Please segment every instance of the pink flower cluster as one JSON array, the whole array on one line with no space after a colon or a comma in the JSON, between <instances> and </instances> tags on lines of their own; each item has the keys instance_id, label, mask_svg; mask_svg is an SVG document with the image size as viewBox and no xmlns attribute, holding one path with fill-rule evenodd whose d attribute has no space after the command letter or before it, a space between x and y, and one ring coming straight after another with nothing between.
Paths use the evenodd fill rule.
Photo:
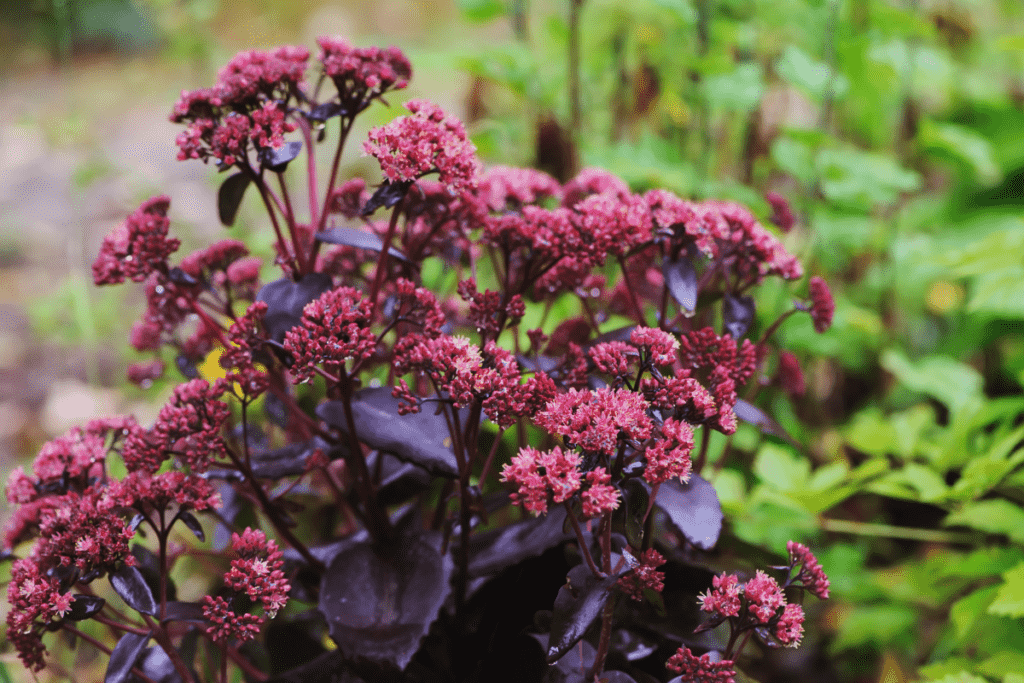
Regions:
<instances>
[{"instance_id":1,"label":"pink flower cluster","mask_svg":"<svg viewBox=\"0 0 1024 683\"><path fill-rule=\"evenodd\" d=\"M37 563L29 559L20 559L13 564L7 591L7 599L12 608L7 617L7 639L15 648L23 665L36 673L45 667L45 650L41 636L45 626L64 617L71 610L71 594L59 591L59 581L42 573Z\"/></svg>"},{"instance_id":2,"label":"pink flower cluster","mask_svg":"<svg viewBox=\"0 0 1024 683\"><path fill-rule=\"evenodd\" d=\"M781 587L775 579L758 569L755 576L740 586L735 576L726 575L714 581L714 589L701 596L701 609L714 614L719 618L736 618L740 628L753 628L768 627L772 639L779 644L791 647L798 645L803 633L804 612L800 605L787 602Z\"/></svg>"},{"instance_id":3,"label":"pink flower cluster","mask_svg":"<svg viewBox=\"0 0 1024 683\"><path fill-rule=\"evenodd\" d=\"M804 610L799 604L787 602L783 588L800 587L821 599L827 599L829 595L829 581L818 561L806 546L790 540L787 545L790 561L785 586L759 569L745 584L740 584L737 575L725 574L714 577L711 590L700 596L701 610L713 614L713 619L700 630L711 628L727 620L732 620L732 631L752 629L769 645L797 646L803 634ZM800 569L793 575L795 568Z\"/></svg>"},{"instance_id":4,"label":"pink flower cluster","mask_svg":"<svg viewBox=\"0 0 1024 683\"><path fill-rule=\"evenodd\" d=\"M730 660L712 661L709 654L705 653L698 658L687 648L682 647L666 662L666 668L679 675L682 681L686 683L735 683L734 661Z\"/></svg>"},{"instance_id":5,"label":"pink flower cluster","mask_svg":"<svg viewBox=\"0 0 1024 683\"><path fill-rule=\"evenodd\" d=\"M687 423L668 417L661 426L662 438L647 448L644 454L646 464L643 475L645 480L652 484L658 484L674 478L686 483L689 479L692 467L691 454L694 443L693 427Z\"/></svg>"},{"instance_id":6,"label":"pink flower cluster","mask_svg":"<svg viewBox=\"0 0 1024 683\"><path fill-rule=\"evenodd\" d=\"M239 556L232 561L229 569L224 576L225 586L238 595L245 594L251 601L262 603L266 617L248 613L235 611L228 600L221 596L203 596L203 616L212 623L206 630L216 643L225 643L233 639L244 641L254 638L267 618L272 619L287 602L290 585L283 572L283 555L274 541L268 540L262 531L248 528L240 535L236 533L232 535L232 549Z\"/></svg>"},{"instance_id":7,"label":"pink flower cluster","mask_svg":"<svg viewBox=\"0 0 1024 683\"><path fill-rule=\"evenodd\" d=\"M167 257L179 248L180 240L168 237L169 221L167 217L170 201L167 196L157 196L145 202L127 218L125 222L104 239L97 258L92 267L94 283L98 285L121 284L126 278L136 282L142 282L153 272L167 272Z\"/></svg>"},{"instance_id":8,"label":"pink flower cluster","mask_svg":"<svg viewBox=\"0 0 1024 683\"><path fill-rule=\"evenodd\" d=\"M323 65L324 73L333 80L339 93L342 105L349 109L347 116L353 116L368 105L370 101L390 90L397 90L405 88L412 73L411 65L403 53L396 47L382 48L378 47L354 48L341 37L324 37L316 39L321 51L319 59Z\"/></svg>"},{"instance_id":9,"label":"pink flower cluster","mask_svg":"<svg viewBox=\"0 0 1024 683\"><path fill-rule=\"evenodd\" d=\"M413 334L400 341L396 348L394 367L397 374L402 375L411 372L422 373L431 383L436 393L447 398L457 409L478 399L488 418L503 428L508 427L521 417L533 417L555 394L555 385L545 373L539 373L522 383L522 370L512 353L490 341L482 348L474 344L466 337L445 335L431 338L421 334ZM401 397L409 411L418 411L419 400L403 379L395 390L395 395Z\"/></svg>"},{"instance_id":10,"label":"pink flower cluster","mask_svg":"<svg viewBox=\"0 0 1024 683\"><path fill-rule=\"evenodd\" d=\"M475 146L468 140L463 124L456 118L447 114L438 106L424 100L412 100L404 105L412 113L370 131L368 140L364 144L364 151L377 159L386 178L391 182L411 182L429 173L437 172L440 180L451 192L475 186L478 169Z\"/></svg>"},{"instance_id":11,"label":"pink flower cluster","mask_svg":"<svg viewBox=\"0 0 1024 683\"><path fill-rule=\"evenodd\" d=\"M825 280L819 277L812 277L809 284L810 290L810 312L816 332L823 333L831 327L835 309L835 303L830 290Z\"/></svg>"},{"instance_id":12,"label":"pink flower cluster","mask_svg":"<svg viewBox=\"0 0 1024 683\"><path fill-rule=\"evenodd\" d=\"M530 447L522 448L509 464L504 466L501 476L502 481L516 485L519 489L511 495L513 501L535 515L546 513L550 503L563 503L582 490L581 497L584 516L588 518L598 517L618 507L620 496L618 489L610 485L610 477L602 466L584 474L578 469L581 462L580 455L557 446L550 451L542 452Z\"/></svg>"},{"instance_id":13,"label":"pink flower cluster","mask_svg":"<svg viewBox=\"0 0 1024 683\"><path fill-rule=\"evenodd\" d=\"M636 601L643 601L645 590L652 590L660 594L664 588L664 573L656 569L665 563L665 559L657 550L650 548L641 556L638 564L617 581L618 588L632 599Z\"/></svg>"},{"instance_id":14,"label":"pink flower cluster","mask_svg":"<svg viewBox=\"0 0 1024 683\"><path fill-rule=\"evenodd\" d=\"M564 437L566 443L583 451L613 455L624 440L643 441L650 436L653 425L646 412L648 405L641 394L624 389L613 389L603 388L595 391L571 389L567 392L556 395L535 418L535 423L546 430Z\"/></svg>"},{"instance_id":15,"label":"pink flower cluster","mask_svg":"<svg viewBox=\"0 0 1024 683\"><path fill-rule=\"evenodd\" d=\"M799 571L792 580L792 585L800 585L806 590L820 599L824 600L829 598L830 582L819 562L810 550L804 545L794 541L789 541L787 545L787 551L789 555L791 569L799 567Z\"/></svg>"},{"instance_id":16,"label":"pink flower cluster","mask_svg":"<svg viewBox=\"0 0 1024 683\"><path fill-rule=\"evenodd\" d=\"M225 445L220 431L230 413L229 407L219 400L227 385L220 381L212 385L202 379L195 379L176 387L170 400L161 410L153 427L149 431L136 427L129 432L122 449L122 456L130 471L155 472L168 457L175 456L193 473L204 473L213 461L225 454Z\"/></svg>"},{"instance_id":17,"label":"pink flower cluster","mask_svg":"<svg viewBox=\"0 0 1024 683\"><path fill-rule=\"evenodd\" d=\"M372 356L376 343L376 336L369 328L372 309L371 304L359 291L351 287L339 287L325 293L304 307L301 324L286 332L283 347L295 357L292 368L293 382L309 382L313 378L315 365L325 365L331 370L343 369L348 358L358 362Z\"/></svg>"}]
</instances>

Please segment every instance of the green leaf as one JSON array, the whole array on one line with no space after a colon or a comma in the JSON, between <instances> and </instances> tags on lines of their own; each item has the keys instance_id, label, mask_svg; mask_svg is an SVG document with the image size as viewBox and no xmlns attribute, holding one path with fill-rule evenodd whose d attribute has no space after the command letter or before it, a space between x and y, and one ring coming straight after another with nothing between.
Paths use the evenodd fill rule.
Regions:
<instances>
[{"instance_id":1,"label":"green leaf","mask_svg":"<svg viewBox=\"0 0 1024 683\"><path fill-rule=\"evenodd\" d=\"M914 627L917 622L916 610L911 606L892 604L879 605L857 606L844 615L839 622L833 648L838 651L855 648L866 645L886 646L891 647L899 643L913 643L917 639Z\"/></svg>"},{"instance_id":2,"label":"green leaf","mask_svg":"<svg viewBox=\"0 0 1024 683\"><path fill-rule=\"evenodd\" d=\"M996 678L1003 678L1009 675L1024 672L1024 653L1013 650L1004 650L994 654L990 657L986 659L977 666L977 670L981 673Z\"/></svg>"},{"instance_id":3,"label":"green leaf","mask_svg":"<svg viewBox=\"0 0 1024 683\"><path fill-rule=\"evenodd\" d=\"M934 679L928 683L989 683L986 679L972 674L968 672L964 671L959 673L948 675L940 679Z\"/></svg>"},{"instance_id":4,"label":"green leaf","mask_svg":"<svg viewBox=\"0 0 1024 683\"><path fill-rule=\"evenodd\" d=\"M930 152L937 152L960 161L970 168L977 180L988 186L994 185L1002 179L1002 173L991 142L986 138L969 128L952 124L937 123L924 119L919 134L920 143Z\"/></svg>"},{"instance_id":5,"label":"green leaf","mask_svg":"<svg viewBox=\"0 0 1024 683\"><path fill-rule=\"evenodd\" d=\"M960 640L968 639L973 630L973 626L979 618L986 614L998 590L998 586L987 586L971 593L957 601L950 608L949 618Z\"/></svg>"},{"instance_id":6,"label":"green leaf","mask_svg":"<svg viewBox=\"0 0 1024 683\"><path fill-rule=\"evenodd\" d=\"M786 135L782 135L777 138L772 146L771 153L772 158L781 170L789 174L808 187L813 184L815 177L814 150L806 143Z\"/></svg>"},{"instance_id":7,"label":"green leaf","mask_svg":"<svg viewBox=\"0 0 1024 683\"><path fill-rule=\"evenodd\" d=\"M810 474L810 463L803 457L791 450L775 444L765 443L760 450L754 464L754 472L762 481L780 491L799 491L805 487Z\"/></svg>"},{"instance_id":8,"label":"green leaf","mask_svg":"<svg viewBox=\"0 0 1024 683\"><path fill-rule=\"evenodd\" d=\"M746 63L738 66L731 73L711 75L705 78L703 82L709 105L713 108L720 108L732 111L748 112L753 110L759 103L764 94L766 87L761 66L756 63Z\"/></svg>"},{"instance_id":9,"label":"green leaf","mask_svg":"<svg viewBox=\"0 0 1024 683\"><path fill-rule=\"evenodd\" d=\"M900 194L917 190L922 183L919 173L901 167L893 157L846 148L842 149L824 149L816 157L817 172L821 179L821 188L828 199L838 204L868 210L878 205L891 204L899 198Z\"/></svg>"},{"instance_id":10,"label":"green leaf","mask_svg":"<svg viewBox=\"0 0 1024 683\"><path fill-rule=\"evenodd\" d=\"M927 681L944 678L943 677L968 671L973 668L973 662L965 657L951 657L947 659L922 666L918 668L918 674Z\"/></svg>"},{"instance_id":11,"label":"green leaf","mask_svg":"<svg viewBox=\"0 0 1024 683\"><path fill-rule=\"evenodd\" d=\"M998 592L995 598L988 608L987 613L998 616L1006 616L1015 618L1024 616L1024 562L1003 574L1004 583L998 587Z\"/></svg>"},{"instance_id":12,"label":"green leaf","mask_svg":"<svg viewBox=\"0 0 1024 683\"><path fill-rule=\"evenodd\" d=\"M944 356L929 356L912 363L900 350L888 349L882 353L881 365L898 378L900 382L912 390L935 398L946 405L954 412L966 405L969 400L980 395L983 384L983 379L980 373L972 367Z\"/></svg>"},{"instance_id":13,"label":"green leaf","mask_svg":"<svg viewBox=\"0 0 1024 683\"><path fill-rule=\"evenodd\" d=\"M798 47L790 44L776 63L776 72L784 79L816 99L822 99L831 88L834 97L839 98L846 94L849 87L849 82L843 75L835 73L827 64L816 60Z\"/></svg>"},{"instance_id":14,"label":"green leaf","mask_svg":"<svg viewBox=\"0 0 1024 683\"><path fill-rule=\"evenodd\" d=\"M1006 499L991 499L967 504L962 508L949 514L943 521L943 526L964 526L993 534L1001 534L1018 543L1024 543L1024 509Z\"/></svg>"},{"instance_id":15,"label":"green leaf","mask_svg":"<svg viewBox=\"0 0 1024 683\"><path fill-rule=\"evenodd\" d=\"M488 21L503 15L506 10L505 3L500 0L457 0L457 4L464 17L471 21L483 22Z\"/></svg>"}]
</instances>

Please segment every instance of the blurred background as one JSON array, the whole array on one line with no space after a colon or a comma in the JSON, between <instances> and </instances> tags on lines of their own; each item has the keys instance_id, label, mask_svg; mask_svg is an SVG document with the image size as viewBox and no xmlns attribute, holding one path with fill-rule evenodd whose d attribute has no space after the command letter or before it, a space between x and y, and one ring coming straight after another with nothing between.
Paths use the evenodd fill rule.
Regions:
<instances>
[{"instance_id":1,"label":"blurred background","mask_svg":"<svg viewBox=\"0 0 1024 683\"><path fill-rule=\"evenodd\" d=\"M837 303L835 326L818 336L805 315L786 321L779 338L805 365L806 390L796 397L771 384L774 368L764 368L762 404L802 448L763 438L752 428L717 442L714 482L730 520L728 541L773 548L793 537L812 543L833 579L834 592L800 650L776 657L763 680L782 680L824 659L834 681L1024 681L1024 473L1024 399L1024 7L1020 0L406 0L297 3L280 0L1 0L0 10L0 469L30 461L42 443L93 416L131 411L150 421L171 384L143 392L123 379L126 366L140 359L127 345L127 333L142 308L139 288L95 289L89 268L103 236L150 195L171 195L172 231L184 241L182 253L229 233L216 220L216 171L197 162L178 163L169 112L180 90L208 86L235 51L293 43L309 46L322 34L342 34L356 44L398 44L414 63L412 86L365 116L365 127L391 119L404 99L426 96L464 119L486 163L539 166L564 180L580 167L598 165L622 176L637 191L663 186L685 197L741 200L767 222L769 190L788 198L798 219L785 244L831 284ZM762 329L790 305L791 291L767 284L757 302ZM0 655L0 677L27 677L6 646ZM347 173L375 174L350 142ZM244 206L238 231L266 229Z\"/></svg>"}]
</instances>

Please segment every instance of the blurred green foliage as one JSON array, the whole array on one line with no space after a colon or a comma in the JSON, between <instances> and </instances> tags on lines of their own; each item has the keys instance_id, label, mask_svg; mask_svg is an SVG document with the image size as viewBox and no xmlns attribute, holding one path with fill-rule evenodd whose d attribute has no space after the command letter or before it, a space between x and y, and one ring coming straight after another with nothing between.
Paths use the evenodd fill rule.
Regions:
<instances>
[{"instance_id":1,"label":"blurred green foliage","mask_svg":"<svg viewBox=\"0 0 1024 683\"><path fill-rule=\"evenodd\" d=\"M708 197L742 200L767 219L764 193L773 189L791 200L800 222L786 243L829 282L838 302L832 331L816 336L806 316L795 316L781 327L782 344L808 359L808 399L794 402L771 387L763 404L804 448L798 449L743 427L733 439L713 438L717 470L712 478L731 522L732 544L781 551L789 537L811 541L833 579L833 603L820 623L832 665L842 680L1022 681L1024 666L1024 184L1024 4L1010 0L777 0L585 0L580 13L582 128L571 132L581 165L601 165L624 177L638 192L658 184L695 200ZM472 127L482 151L501 163L532 163L540 119L569 120L569 3L459 0L465 17L482 22L509 21L514 39L462 58L461 64L475 77ZM766 285L757 306L762 330L790 305L780 292Z\"/></svg>"}]
</instances>

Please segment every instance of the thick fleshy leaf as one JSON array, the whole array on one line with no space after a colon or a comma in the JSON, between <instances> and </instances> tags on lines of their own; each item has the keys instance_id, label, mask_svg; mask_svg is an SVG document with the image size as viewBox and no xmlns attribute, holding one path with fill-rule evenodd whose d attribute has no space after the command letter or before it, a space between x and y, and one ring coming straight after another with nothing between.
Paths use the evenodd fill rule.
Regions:
<instances>
[{"instance_id":1,"label":"thick fleshy leaf","mask_svg":"<svg viewBox=\"0 0 1024 683\"><path fill-rule=\"evenodd\" d=\"M325 653L302 665L279 674L268 679L265 683L365 683L364 679L345 669L346 664L344 656L340 651L334 650Z\"/></svg>"},{"instance_id":2,"label":"thick fleshy leaf","mask_svg":"<svg viewBox=\"0 0 1024 683\"><path fill-rule=\"evenodd\" d=\"M735 296L727 292L723 297L722 308L724 328L737 341L745 335L754 319L756 311L755 301L752 296L745 295Z\"/></svg>"},{"instance_id":3,"label":"thick fleshy leaf","mask_svg":"<svg viewBox=\"0 0 1024 683\"><path fill-rule=\"evenodd\" d=\"M763 433L780 438L799 448L799 445L781 425L759 408L742 399L738 399L733 409L738 418L755 426Z\"/></svg>"},{"instance_id":4,"label":"thick fleshy leaf","mask_svg":"<svg viewBox=\"0 0 1024 683\"><path fill-rule=\"evenodd\" d=\"M650 485L638 478L626 479L622 484L622 495L624 504L619 506L613 513L613 530L623 534L629 545L635 548L642 548L643 536L643 518L649 505Z\"/></svg>"},{"instance_id":5,"label":"thick fleshy leaf","mask_svg":"<svg viewBox=\"0 0 1024 683\"><path fill-rule=\"evenodd\" d=\"M647 657L655 652L657 648L657 642L652 642L629 629L621 628L613 631L610 643L611 649L623 655L627 661L638 661Z\"/></svg>"},{"instance_id":6,"label":"thick fleshy leaf","mask_svg":"<svg viewBox=\"0 0 1024 683\"><path fill-rule=\"evenodd\" d=\"M134 532L145 518L145 516L140 513L135 515L132 519L129 524L129 529Z\"/></svg>"},{"instance_id":7,"label":"thick fleshy leaf","mask_svg":"<svg viewBox=\"0 0 1024 683\"><path fill-rule=\"evenodd\" d=\"M414 414L398 415L399 400L391 395L391 388L377 387L355 391L351 406L358 438L372 448L392 454L401 459L419 465L437 476L458 477L458 466L452 447L450 434L443 414L437 414L433 403L425 403L421 412ZM327 401L316 408L316 415L335 428L347 433L348 427L342 401ZM461 411L464 420L468 417L468 411Z\"/></svg>"},{"instance_id":8,"label":"thick fleshy leaf","mask_svg":"<svg viewBox=\"0 0 1024 683\"><path fill-rule=\"evenodd\" d=\"M229 227L233 225L246 190L250 183L250 179L247 174L240 172L227 178L220 187L218 193L218 213L220 221L224 226Z\"/></svg>"},{"instance_id":9,"label":"thick fleshy leaf","mask_svg":"<svg viewBox=\"0 0 1024 683\"><path fill-rule=\"evenodd\" d=\"M383 249L383 243L380 237L374 233L350 227L336 227L316 234L315 239L321 242L347 246L379 252ZM407 257L395 247L390 247L389 254L393 257L404 261L408 261Z\"/></svg>"},{"instance_id":10,"label":"thick fleshy leaf","mask_svg":"<svg viewBox=\"0 0 1024 683\"><path fill-rule=\"evenodd\" d=\"M314 438L303 442L291 444L278 449L252 452L252 467L253 475L260 478L275 479L301 474L306 471L306 462L318 449L328 454L333 448L319 437Z\"/></svg>"},{"instance_id":11,"label":"thick fleshy leaf","mask_svg":"<svg viewBox=\"0 0 1024 683\"><path fill-rule=\"evenodd\" d=\"M180 285L191 286L199 284L199 281L194 277L179 267L173 267L168 272L168 279L172 282Z\"/></svg>"},{"instance_id":12,"label":"thick fleshy leaf","mask_svg":"<svg viewBox=\"0 0 1024 683\"><path fill-rule=\"evenodd\" d=\"M74 596L71 604L71 609L66 618L72 621L81 621L92 617L102 609L105 604L105 600L98 596L83 595L79 594Z\"/></svg>"},{"instance_id":13,"label":"thick fleshy leaf","mask_svg":"<svg viewBox=\"0 0 1024 683\"><path fill-rule=\"evenodd\" d=\"M289 163L297 157L302 149L302 141L289 141L277 149L268 147L261 149L258 155L258 159L263 167L274 172L281 172L285 171Z\"/></svg>"},{"instance_id":14,"label":"thick fleshy leaf","mask_svg":"<svg viewBox=\"0 0 1024 683\"><path fill-rule=\"evenodd\" d=\"M110 582L115 591L129 606L143 614L152 615L156 614L156 604L151 590L139 569L133 566L124 565L110 576Z\"/></svg>"},{"instance_id":15,"label":"thick fleshy leaf","mask_svg":"<svg viewBox=\"0 0 1024 683\"><path fill-rule=\"evenodd\" d=\"M502 528L477 534L471 537L469 574L474 577L489 576L515 565L530 557L537 556L573 536L571 532L567 533L562 529L566 516L564 508L556 506L544 516L514 523Z\"/></svg>"},{"instance_id":16,"label":"thick fleshy leaf","mask_svg":"<svg viewBox=\"0 0 1024 683\"><path fill-rule=\"evenodd\" d=\"M412 183L411 181L406 181L394 182L385 181L377 189L367 202L362 211L362 215L366 216L370 215L380 208L389 208L395 206L405 195Z\"/></svg>"},{"instance_id":17,"label":"thick fleshy leaf","mask_svg":"<svg viewBox=\"0 0 1024 683\"><path fill-rule=\"evenodd\" d=\"M309 273L297 282L286 277L264 285L257 294L256 300L267 303L267 311L264 318L264 325L272 340L282 342L287 331L300 323L304 307L310 302L318 298L333 287L331 277L322 273Z\"/></svg>"},{"instance_id":18,"label":"thick fleshy leaf","mask_svg":"<svg viewBox=\"0 0 1024 683\"><path fill-rule=\"evenodd\" d=\"M721 505L714 487L698 475L693 474L685 485L674 479L661 483L656 500L656 506L666 513L671 523L690 543L704 550L713 548L721 532L723 517Z\"/></svg>"},{"instance_id":19,"label":"thick fleshy leaf","mask_svg":"<svg viewBox=\"0 0 1024 683\"><path fill-rule=\"evenodd\" d=\"M550 638L546 655L548 663L554 663L567 653L585 634L588 629L600 614L611 595L611 588L619 578L614 575L600 579L595 576L585 564L575 566L569 571L566 584L560 588L554 602Z\"/></svg>"},{"instance_id":20,"label":"thick fleshy leaf","mask_svg":"<svg viewBox=\"0 0 1024 683\"><path fill-rule=\"evenodd\" d=\"M368 542L359 544L335 556L323 577L318 608L327 619L331 637L347 658L361 657L393 664L403 670L418 649L421 640L437 617L438 612L451 590L452 563L449 555L440 553L430 538L414 537L406 539L385 553Z\"/></svg>"},{"instance_id":21,"label":"thick fleshy leaf","mask_svg":"<svg viewBox=\"0 0 1024 683\"><path fill-rule=\"evenodd\" d=\"M154 646L145 649L142 655L136 663L136 667L151 680L157 683L182 683L182 679L175 668L173 663L162 647ZM142 683L142 679L133 675L129 680L133 683Z\"/></svg>"},{"instance_id":22,"label":"thick fleshy leaf","mask_svg":"<svg viewBox=\"0 0 1024 683\"><path fill-rule=\"evenodd\" d=\"M166 613L163 621L181 621L202 623L206 623L201 603L197 603L174 601L169 601L166 605Z\"/></svg>"},{"instance_id":23,"label":"thick fleshy leaf","mask_svg":"<svg viewBox=\"0 0 1024 683\"><path fill-rule=\"evenodd\" d=\"M201 543L205 541L205 533L199 520L191 512L184 510L177 513L177 518L183 522L193 533Z\"/></svg>"},{"instance_id":24,"label":"thick fleshy leaf","mask_svg":"<svg viewBox=\"0 0 1024 683\"><path fill-rule=\"evenodd\" d=\"M674 261L667 258L663 263L663 274L670 293L684 311L689 312L695 311L698 295L696 271L690 259L684 256Z\"/></svg>"},{"instance_id":25,"label":"thick fleshy leaf","mask_svg":"<svg viewBox=\"0 0 1024 683\"><path fill-rule=\"evenodd\" d=\"M127 680L133 668L143 652L150 638L149 634L144 635L128 632L123 634L111 653L107 669L105 674L104 683L123 683Z\"/></svg>"},{"instance_id":26,"label":"thick fleshy leaf","mask_svg":"<svg viewBox=\"0 0 1024 683\"><path fill-rule=\"evenodd\" d=\"M319 122L324 122L336 116L342 115L346 111L340 102L325 102L311 108L307 115L308 120Z\"/></svg>"},{"instance_id":27,"label":"thick fleshy leaf","mask_svg":"<svg viewBox=\"0 0 1024 683\"><path fill-rule=\"evenodd\" d=\"M380 479L376 490L378 499L381 505L390 506L402 503L429 487L432 477L424 468L414 463L402 461L390 454L374 450L367 458L367 467L372 472L380 471ZM378 464L378 458L384 459Z\"/></svg>"},{"instance_id":28,"label":"thick fleshy leaf","mask_svg":"<svg viewBox=\"0 0 1024 683\"><path fill-rule=\"evenodd\" d=\"M180 373L187 379L197 379L199 376L199 371L194 361L183 354L179 354L175 359L175 364Z\"/></svg>"}]
</instances>

